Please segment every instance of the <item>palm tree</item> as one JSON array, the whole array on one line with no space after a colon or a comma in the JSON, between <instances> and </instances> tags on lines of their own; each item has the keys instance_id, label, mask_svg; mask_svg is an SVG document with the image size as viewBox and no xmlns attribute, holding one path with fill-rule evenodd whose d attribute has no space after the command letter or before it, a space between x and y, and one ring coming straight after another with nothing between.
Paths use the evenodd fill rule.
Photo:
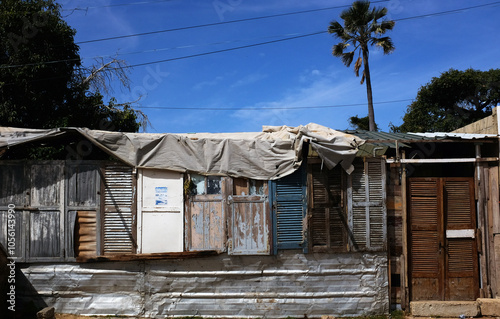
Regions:
<instances>
[{"instance_id":1,"label":"palm tree","mask_svg":"<svg viewBox=\"0 0 500 319\"><path fill-rule=\"evenodd\" d=\"M380 21L387 13L387 8L370 8L370 1L355 1L350 8L345 10L341 13L340 17L344 22L344 27L337 21L331 21L328 31L342 41L335 45L334 44L332 52L334 56L340 57L345 65L349 67L353 61L356 53L358 54L354 67L356 76L359 76L360 69L363 63L363 75L361 80L361 84L366 81L368 105L369 128L370 132L376 130L374 114L371 81L368 59L369 53L369 45L381 46L385 55L391 53L395 48L392 41L389 37L381 37L385 32L393 29L395 22L386 20ZM347 48L352 44L352 50L347 52Z\"/></svg>"}]
</instances>

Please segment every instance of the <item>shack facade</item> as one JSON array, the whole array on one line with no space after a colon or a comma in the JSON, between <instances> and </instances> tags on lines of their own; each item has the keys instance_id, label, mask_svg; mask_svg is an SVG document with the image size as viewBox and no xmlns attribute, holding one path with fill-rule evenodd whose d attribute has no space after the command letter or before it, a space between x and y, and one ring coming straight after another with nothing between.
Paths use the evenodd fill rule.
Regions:
<instances>
[{"instance_id":1,"label":"shack facade","mask_svg":"<svg viewBox=\"0 0 500 319\"><path fill-rule=\"evenodd\" d=\"M19 288L20 301L33 303L35 308L54 306L57 312L93 315L247 317L269 317L339 315L348 316L389 313L389 288L386 192L387 175L385 158L356 156L365 141L354 136L311 124L304 127L268 127L258 133L176 135L172 134L125 134L78 129L40 130L3 129L0 140L3 159L0 164L0 240L4 246L8 245L8 209L14 207L16 215L15 230L15 258L27 288ZM69 154L64 160L32 161L19 157L24 147L42 144L66 145Z\"/></svg>"}]
</instances>

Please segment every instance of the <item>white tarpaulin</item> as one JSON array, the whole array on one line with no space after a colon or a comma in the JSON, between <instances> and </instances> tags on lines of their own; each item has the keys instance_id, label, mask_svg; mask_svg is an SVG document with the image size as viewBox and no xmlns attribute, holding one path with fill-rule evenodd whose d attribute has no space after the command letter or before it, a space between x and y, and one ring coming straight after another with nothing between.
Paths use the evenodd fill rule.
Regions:
<instances>
[{"instance_id":1,"label":"white tarpaulin","mask_svg":"<svg viewBox=\"0 0 500 319\"><path fill-rule=\"evenodd\" d=\"M352 135L342 133L317 124L296 127L280 126L275 127L265 126L262 132L248 133L214 133L174 134L127 133L92 130L84 128L69 128L49 130L33 130L9 128L0 128L0 149L26 142L67 132L78 132L98 147L122 161L134 167L165 169L182 172L192 172L209 175L223 175L264 180L276 179L292 173L301 165L304 142L309 142L313 150L317 152L329 169L339 164L349 173L353 170L352 163L358 148L364 141Z\"/></svg>"}]
</instances>

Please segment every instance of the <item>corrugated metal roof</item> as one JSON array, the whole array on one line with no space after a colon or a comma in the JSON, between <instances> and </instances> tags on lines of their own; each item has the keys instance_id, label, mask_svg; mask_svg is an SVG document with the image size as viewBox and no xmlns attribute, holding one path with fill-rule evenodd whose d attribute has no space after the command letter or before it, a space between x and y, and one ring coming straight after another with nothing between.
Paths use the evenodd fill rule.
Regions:
<instances>
[{"instance_id":1,"label":"corrugated metal roof","mask_svg":"<svg viewBox=\"0 0 500 319\"><path fill-rule=\"evenodd\" d=\"M377 131L353 130L344 130L343 132L354 135L369 142L376 141L385 141L385 142L397 140L399 142L421 140L429 140L434 139L426 136L422 136L412 133L393 133ZM389 146L394 147L394 142L391 142Z\"/></svg>"},{"instance_id":2,"label":"corrugated metal roof","mask_svg":"<svg viewBox=\"0 0 500 319\"><path fill-rule=\"evenodd\" d=\"M495 138L499 136L495 134L482 134L460 133L456 133L450 132L452 133L444 132L433 132L431 133L427 132L429 133L411 133L411 134L429 138L439 139L444 138L448 138L469 139L476 139L491 138Z\"/></svg>"},{"instance_id":3,"label":"corrugated metal roof","mask_svg":"<svg viewBox=\"0 0 500 319\"><path fill-rule=\"evenodd\" d=\"M346 130L342 132L354 135L365 140L369 143L372 143L384 145L386 144L390 147L394 147L394 141L398 141L399 143L413 143L421 141L427 141L449 139L468 139L466 140L475 139L495 138L499 135L491 134L478 134L456 133L439 132L421 133L394 133L373 131L357 130ZM376 142L380 140L380 144Z\"/></svg>"}]
</instances>

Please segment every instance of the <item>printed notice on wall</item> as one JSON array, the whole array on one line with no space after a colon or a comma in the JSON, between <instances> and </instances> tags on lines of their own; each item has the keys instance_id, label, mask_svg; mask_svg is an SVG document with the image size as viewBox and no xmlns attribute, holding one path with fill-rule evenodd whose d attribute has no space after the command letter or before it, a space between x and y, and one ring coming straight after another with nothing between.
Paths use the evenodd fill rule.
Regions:
<instances>
[{"instance_id":1,"label":"printed notice on wall","mask_svg":"<svg viewBox=\"0 0 500 319\"><path fill-rule=\"evenodd\" d=\"M167 187L155 187L155 198L156 206L166 206L167 204Z\"/></svg>"}]
</instances>

